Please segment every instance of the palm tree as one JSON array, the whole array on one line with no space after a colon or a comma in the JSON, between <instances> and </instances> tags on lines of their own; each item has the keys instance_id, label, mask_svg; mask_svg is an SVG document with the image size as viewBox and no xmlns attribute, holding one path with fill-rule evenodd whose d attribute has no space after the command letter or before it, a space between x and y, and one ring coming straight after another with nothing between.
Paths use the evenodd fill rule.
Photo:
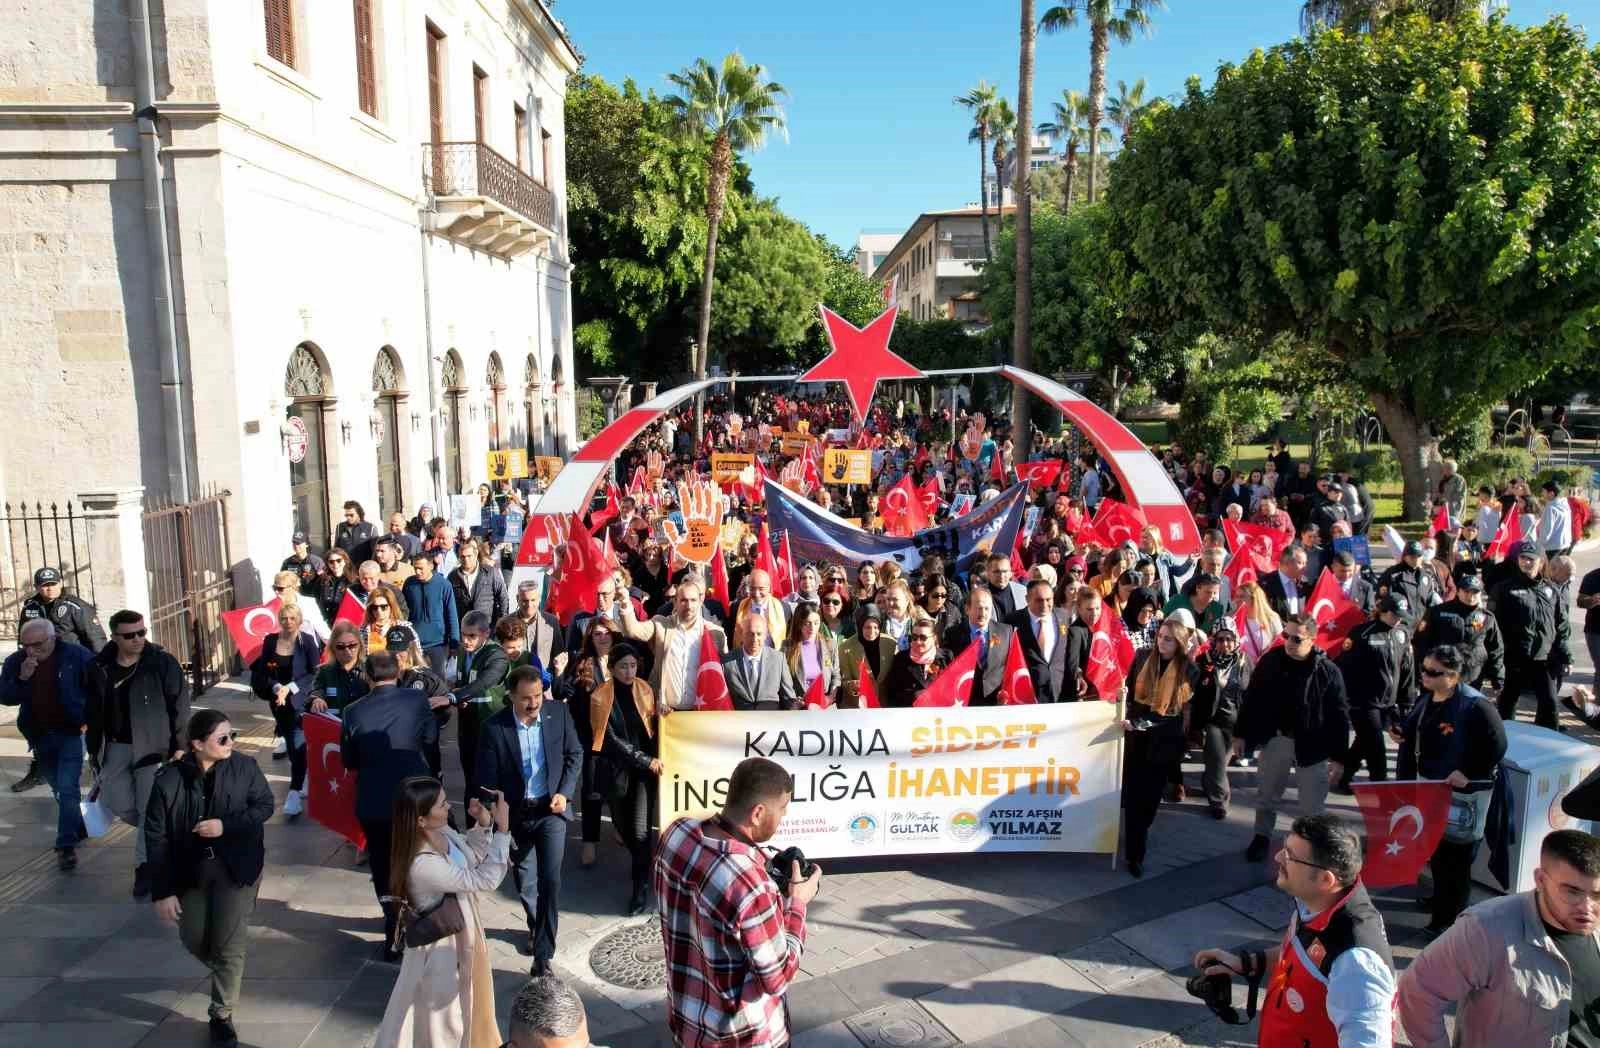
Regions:
<instances>
[{"instance_id":1,"label":"palm tree","mask_svg":"<svg viewBox=\"0 0 1600 1048\"><path fill-rule=\"evenodd\" d=\"M1003 226L1004 178L1004 166L1015 142L1016 124L1016 115L1009 101L1003 98L997 98L992 111L991 144L991 156L996 184L996 211Z\"/></svg>"},{"instance_id":2,"label":"palm tree","mask_svg":"<svg viewBox=\"0 0 1600 1048\"><path fill-rule=\"evenodd\" d=\"M1031 369L1031 191L1032 95L1037 27L1034 0L1021 0L1018 102L1014 136L1019 150L1014 192L1016 197L1016 273L1013 342L1013 362L1020 369ZM1027 460L1031 450L1031 426L1029 422L1029 392L1021 383L1013 384L1011 415L1015 461Z\"/></svg>"},{"instance_id":3,"label":"palm tree","mask_svg":"<svg viewBox=\"0 0 1600 1048\"><path fill-rule=\"evenodd\" d=\"M1075 27L1081 18L1088 23L1090 30L1090 80L1088 201L1096 200L1099 159L1099 130L1105 119L1106 67L1111 39L1123 44L1131 42L1135 32L1150 32L1150 13L1164 8L1164 0L1069 0L1044 12L1040 25L1045 32L1052 33Z\"/></svg>"},{"instance_id":4,"label":"palm tree","mask_svg":"<svg viewBox=\"0 0 1600 1048\"><path fill-rule=\"evenodd\" d=\"M1117 80L1118 93L1117 97L1109 99L1106 106L1106 118L1116 127L1120 139L1125 145L1134 122L1146 106L1145 98L1146 82L1144 78L1138 78L1131 87L1123 80Z\"/></svg>"},{"instance_id":5,"label":"palm tree","mask_svg":"<svg viewBox=\"0 0 1600 1048\"><path fill-rule=\"evenodd\" d=\"M1083 93L1073 90L1064 90L1061 99L1053 103L1054 117L1052 121L1039 125L1038 132L1057 138L1064 144L1066 178L1065 176L1064 210L1069 211L1075 198L1075 184L1079 165L1078 152L1088 141L1087 115L1088 111L1088 99ZM1110 129L1102 126L1099 130L1101 147L1109 146L1112 137Z\"/></svg>"},{"instance_id":6,"label":"palm tree","mask_svg":"<svg viewBox=\"0 0 1600 1048\"><path fill-rule=\"evenodd\" d=\"M1301 23L1303 31L1310 32L1317 28L1335 26L1352 32L1370 32L1391 16L1419 14L1439 22L1454 21L1472 16L1487 17L1491 12L1505 8L1504 0L1306 0L1302 5Z\"/></svg>"},{"instance_id":7,"label":"palm tree","mask_svg":"<svg viewBox=\"0 0 1600 1048\"><path fill-rule=\"evenodd\" d=\"M764 67L746 61L736 51L726 56L719 69L700 57L694 65L667 77L679 90L663 100L675 115L681 134L696 144L710 139L705 212L708 224L699 312L698 337L690 362L697 379L704 380L707 369L712 297L718 232L723 212L728 181L737 153L762 146L769 131L787 134L782 105L788 91L781 85L768 79ZM696 440L703 438L703 412L696 411Z\"/></svg>"},{"instance_id":8,"label":"palm tree","mask_svg":"<svg viewBox=\"0 0 1600 1048\"><path fill-rule=\"evenodd\" d=\"M986 81L980 80L977 86L965 94L955 98L954 102L968 110L972 115L974 125L968 134L968 142L977 142L980 170L980 212L986 259L992 256L990 233L987 217L988 198L985 173L988 154L988 142L996 104L1000 99L997 88Z\"/></svg>"}]
</instances>

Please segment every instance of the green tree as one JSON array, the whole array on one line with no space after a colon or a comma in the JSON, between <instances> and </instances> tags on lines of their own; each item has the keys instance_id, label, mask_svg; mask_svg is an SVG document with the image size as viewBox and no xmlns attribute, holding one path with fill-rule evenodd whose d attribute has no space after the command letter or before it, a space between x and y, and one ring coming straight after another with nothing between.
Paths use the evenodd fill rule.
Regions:
<instances>
[{"instance_id":1,"label":"green tree","mask_svg":"<svg viewBox=\"0 0 1600 1048\"><path fill-rule=\"evenodd\" d=\"M1118 93L1116 97L1109 100L1106 106L1106 116L1117 129L1117 134L1121 141L1126 142L1130 135L1134 121L1148 104L1145 100L1146 82L1141 76L1130 88L1127 82L1119 79L1117 83Z\"/></svg>"},{"instance_id":2,"label":"green tree","mask_svg":"<svg viewBox=\"0 0 1600 1048\"><path fill-rule=\"evenodd\" d=\"M828 258L815 237L803 224L782 213L771 199L759 199L744 208L737 231L725 242L721 279L715 284L713 332L725 367L745 373L765 373L790 367L813 329L819 325L817 303L824 299L828 281Z\"/></svg>"},{"instance_id":3,"label":"green tree","mask_svg":"<svg viewBox=\"0 0 1600 1048\"><path fill-rule=\"evenodd\" d=\"M969 143L975 142L978 148L980 183L980 216L985 248L985 257L992 257L988 209L987 179L985 174L988 152L987 143L992 131L997 103L1001 101L997 88L981 79L978 85L963 95L956 96L954 103L966 109L971 116L973 123L968 135Z\"/></svg>"},{"instance_id":4,"label":"green tree","mask_svg":"<svg viewBox=\"0 0 1600 1048\"><path fill-rule=\"evenodd\" d=\"M1017 271L1012 360L1017 367L1026 370L1032 369L1031 320L1031 296L1032 194L1030 185L1033 123L1032 97L1037 31L1034 0L1021 0L1018 103L1014 137L1019 153L1016 165L1014 193L1016 200L1016 245L1015 254ZM1030 392L1022 384L1013 384L1011 417L1018 422L1013 428L1014 453L1023 461L1030 456L1032 428L1022 423L1029 418Z\"/></svg>"},{"instance_id":5,"label":"green tree","mask_svg":"<svg viewBox=\"0 0 1600 1048\"><path fill-rule=\"evenodd\" d=\"M1062 91L1062 97L1053 103L1054 114L1051 121L1039 125L1038 131L1062 141L1064 149L1065 186L1063 196L1063 211L1070 211L1074 201L1075 185L1078 169L1078 152L1087 142L1089 133L1087 125L1088 99L1083 93L1071 89ZM1102 147L1110 144L1111 134L1109 129L1102 127L1099 131Z\"/></svg>"},{"instance_id":6,"label":"green tree","mask_svg":"<svg viewBox=\"0 0 1600 1048\"><path fill-rule=\"evenodd\" d=\"M999 215L1003 210L1005 182L1004 177L1004 166L1015 141L1016 115L1009 101L998 97L992 110L993 122L990 133L991 139L991 161L993 166L996 188L996 210Z\"/></svg>"},{"instance_id":7,"label":"green tree","mask_svg":"<svg viewBox=\"0 0 1600 1048\"><path fill-rule=\"evenodd\" d=\"M1213 335L1204 335L1185 353L1186 388L1180 403L1179 435L1188 451L1204 450L1214 463L1231 463L1235 447L1261 432L1282 415L1282 402L1277 389L1279 375L1272 361L1262 356L1253 345L1228 341Z\"/></svg>"},{"instance_id":8,"label":"green tree","mask_svg":"<svg viewBox=\"0 0 1600 1048\"><path fill-rule=\"evenodd\" d=\"M1450 21L1472 16L1487 17L1491 11L1505 5L1497 0L1306 0L1302 5L1301 24L1304 31L1309 32L1319 28L1335 27L1354 32L1369 32L1379 27L1386 19L1397 16L1418 15L1437 21Z\"/></svg>"},{"instance_id":9,"label":"green tree","mask_svg":"<svg viewBox=\"0 0 1600 1048\"><path fill-rule=\"evenodd\" d=\"M709 140L708 176L705 211L707 225L695 357L692 366L697 378L704 379L707 369L717 242L729 180L738 153L762 146L769 132L786 133L783 103L788 93L783 86L768 79L764 67L746 61L735 51L724 58L720 69L701 58L692 66L667 77L679 90L664 100L677 116L684 138L702 145ZM696 441L703 436L703 412L696 412Z\"/></svg>"},{"instance_id":10,"label":"green tree","mask_svg":"<svg viewBox=\"0 0 1600 1048\"><path fill-rule=\"evenodd\" d=\"M1391 20L1370 36L1327 31L1253 55L1240 66L1223 66L1209 91L1192 79L1183 104L1150 115L1118 159L1107 201L1116 225L1112 243L1125 246L1154 324L1202 321L1224 337L1289 336L1321 346L1368 395L1400 458L1409 512L1425 500L1440 436L1561 364L1594 352L1600 312L1600 60L1562 19L1524 30L1498 20L1439 23L1411 18Z\"/></svg>"},{"instance_id":11,"label":"green tree","mask_svg":"<svg viewBox=\"0 0 1600 1048\"><path fill-rule=\"evenodd\" d=\"M1047 33L1054 33L1075 27L1082 20L1087 22L1090 30L1089 145L1088 199L1092 203L1098 198L1096 189L1099 175L1099 131L1105 119L1106 69L1111 40L1127 45L1137 32L1149 33L1151 25L1150 13L1164 8L1164 0L1070 0L1046 9L1039 26Z\"/></svg>"},{"instance_id":12,"label":"green tree","mask_svg":"<svg viewBox=\"0 0 1600 1048\"><path fill-rule=\"evenodd\" d=\"M821 302L857 327L863 327L880 314L885 307L882 285L860 271L855 264L853 250L835 245L821 234L815 234L817 246L826 261L826 275ZM826 345L819 318L813 341L814 348L821 349Z\"/></svg>"}]
</instances>

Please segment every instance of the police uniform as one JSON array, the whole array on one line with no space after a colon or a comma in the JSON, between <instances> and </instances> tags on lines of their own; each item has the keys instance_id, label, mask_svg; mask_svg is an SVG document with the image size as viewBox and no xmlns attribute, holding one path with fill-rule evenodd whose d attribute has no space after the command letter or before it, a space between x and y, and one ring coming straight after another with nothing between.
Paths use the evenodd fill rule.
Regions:
<instances>
[{"instance_id":1,"label":"police uniform","mask_svg":"<svg viewBox=\"0 0 1600 1048\"><path fill-rule=\"evenodd\" d=\"M54 627L59 640L80 645L98 655L108 643L107 636L98 622L96 609L90 604L71 594L63 594L54 600L48 602L36 593L22 603L18 624L19 636L21 627L30 621L40 619L50 622ZM35 586L56 584L61 581L59 573L54 569L40 569L35 575Z\"/></svg>"},{"instance_id":2,"label":"police uniform","mask_svg":"<svg viewBox=\"0 0 1600 1048\"><path fill-rule=\"evenodd\" d=\"M450 689L443 677L424 665L413 667L402 672L397 682L399 687L420 690L427 698L450 697ZM391 627L385 635L385 643L388 651L410 651L418 641L413 626L403 623ZM442 758L439 741L436 736L433 741L424 745L424 752L432 774L437 778L441 776ZM441 732L448 721L452 706L446 705L432 710Z\"/></svg>"},{"instance_id":3,"label":"police uniform","mask_svg":"<svg viewBox=\"0 0 1600 1048\"><path fill-rule=\"evenodd\" d=\"M1408 627L1412 626L1423 611L1437 602L1438 596L1436 578L1432 572L1420 564L1415 568L1407 567L1403 561L1388 568L1379 578L1378 591L1379 599L1391 592L1403 596L1408 603L1409 611L1403 618Z\"/></svg>"},{"instance_id":4,"label":"police uniform","mask_svg":"<svg viewBox=\"0 0 1600 1048\"><path fill-rule=\"evenodd\" d=\"M1347 791L1357 769L1365 760L1371 781L1385 781L1388 775L1384 730L1404 715L1413 701L1415 680L1410 640L1403 625L1390 626L1378 618L1358 626L1345 640L1336 664L1345 678L1354 737L1339 786ZM1379 599L1378 612L1388 610L1404 618L1407 609L1397 595L1391 594Z\"/></svg>"},{"instance_id":5,"label":"police uniform","mask_svg":"<svg viewBox=\"0 0 1600 1048\"><path fill-rule=\"evenodd\" d=\"M1494 612L1505 642L1505 684L1496 703L1502 720L1513 720L1521 692L1531 687L1537 699L1535 724L1555 730L1558 724L1553 683L1548 663L1557 637L1557 590L1545 579L1528 577L1519 570L1516 576L1500 584L1494 592Z\"/></svg>"},{"instance_id":6,"label":"police uniform","mask_svg":"<svg viewBox=\"0 0 1600 1048\"><path fill-rule=\"evenodd\" d=\"M293 554L283 560L279 570L294 572L299 579L301 593L312 596L316 595L317 580L325 569L325 563L322 558L308 551L304 558ZM307 535L303 532L296 532L292 535L291 546L307 543Z\"/></svg>"},{"instance_id":7,"label":"police uniform","mask_svg":"<svg viewBox=\"0 0 1600 1048\"><path fill-rule=\"evenodd\" d=\"M1454 645L1463 653L1464 664L1461 680L1478 688L1486 684L1499 687L1504 678L1504 644L1496 618L1482 607L1470 606L1457 598L1429 608L1418 625L1414 639L1414 664L1419 667L1423 658L1435 648L1445 645Z\"/></svg>"}]
</instances>

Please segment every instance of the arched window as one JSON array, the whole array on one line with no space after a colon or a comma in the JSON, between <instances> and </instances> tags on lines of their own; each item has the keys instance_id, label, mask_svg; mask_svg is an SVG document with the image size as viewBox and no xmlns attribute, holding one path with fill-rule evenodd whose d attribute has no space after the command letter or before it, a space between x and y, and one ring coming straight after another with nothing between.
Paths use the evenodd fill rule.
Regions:
<instances>
[{"instance_id":1,"label":"arched window","mask_svg":"<svg viewBox=\"0 0 1600 1048\"><path fill-rule=\"evenodd\" d=\"M379 499L378 523L381 531L384 527L382 516L389 512L405 509L401 462L400 402L404 389L403 370L397 354L390 346L380 348L375 358L372 375L372 390L375 395L372 422L377 468Z\"/></svg>"},{"instance_id":2,"label":"arched window","mask_svg":"<svg viewBox=\"0 0 1600 1048\"><path fill-rule=\"evenodd\" d=\"M301 343L291 352L285 371L284 393L288 401L288 430L284 450L289 460L291 495L295 530L305 532L312 549L325 550L330 542L326 429L324 419L331 382L323 356L313 343Z\"/></svg>"},{"instance_id":3,"label":"arched window","mask_svg":"<svg viewBox=\"0 0 1600 1048\"><path fill-rule=\"evenodd\" d=\"M498 353L491 352L488 361L485 380L488 391L488 397L486 401L488 442L491 450L501 450L504 446L503 428L506 424L506 390L502 365Z\"/></svg>"},{"instance_id":4,"label":"arched window","mask_svg":"<svg viewBox=\"0 0 1600 1048\"><path fill-rule=\"evenodd\" d=\"M461 453L461 439L467 392L464 382L462 360L454 349L447 351L441 370L441 387L443 391L443 415L444 447L447 494L458 494L464 490L464 474Z\"/></svg>"}]
</instances>

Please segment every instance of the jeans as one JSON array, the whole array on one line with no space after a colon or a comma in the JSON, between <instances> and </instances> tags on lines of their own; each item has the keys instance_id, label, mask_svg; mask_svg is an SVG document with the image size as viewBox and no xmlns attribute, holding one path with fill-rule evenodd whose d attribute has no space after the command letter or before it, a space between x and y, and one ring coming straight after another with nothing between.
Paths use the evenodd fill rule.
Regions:
<instances>
[{"instance_id":1,"label":"jeans","mask_svg":"<svg viewBox=\"0 0 1600 1048\"><path fill-rule=\"evenodd\" d=\"M1526 690L1532 690L1536 698L1535 725L1554 729L1558 722L1556 708L1554 683L1547 661L1513 661L1507 658L1504 686L1497 700L1497 707L1503 721L1514 721L1521 694Z\"/></svg>"},{"instance_id":2,"label":"jeans","mask_svg":"<svg viewBox=\"0 0 1600 1048\"><path fill-rule=\"evenodd\" d=\"M106 744L104 761L101 766L99 778L101 804L124 822L135 827L134 856L136 865L145 865L147 858L145 837L141 827L160 762L156 759L135 768L135 756L131 744L110 742Z\"/></svg>"},{"instance_id":3,"label":"jeans","mask_svg":"<svg viewBox=\"0 0 1600 1048\"><path fill-rule=\"evenodd\" d=\"M287 740L291 768L290 789L297 791L304 788L307 764L306 743L300 720L300 715L288 701L280 705L275 702L270 705L278 735Z\"/></svg>"},{"instance_id":4,"label":"jeans","mask_svg":"<svg viewBox=\"0 0 1600 1048\"><path fill-rule=\"evenodd\" d=\"M81 795L80 781L85 755L85 748L82 733L46 732L35 739L35 749L42 777L52 790L58 805L56 848L74 848L84 836L84 826L80 807Z\"/></svg>"},{"instance_id":5,"label":"jeans","mask_svg":"<svg viewBox=\"0 0 1600 1048\"><path fill-rule=\"evenodd\" d=\"M1203 739L1204 769L1202 775L1202 787L1210 807L1226 809L1230 803L1231 791L1227 773L1233 738L1231 729L1209 724L1204 730Z\"/></svg>"},{"instance_id":6,"label":"jeans","mask_svg":"<svg viewBox=\"0 0 1600 1048\"><path fill-rule=\"evenodd\" d=\"M514 880L532 938L533 956L539 962L553 959L559 922L558 902L562 864L567 831L567 819L550 812L549 799L538 802L524 802L520 820L513 828L513 841L510 855Z\"/></svg>"},{"instance_id":7,"label":"jeans","mask_svg":"<svg viewBox=\"0 0 1600 1048\"><path fill-rule=\"evenodd\" d=\"M1277 808L1287 788L1290 772L1294 769L1299 802L1298 813L1302 816L1323 814L1328 791L1327 764L1325 760L1311 765L1296 767L1294 739L1280 736L1272 739L1263 747L1259 755L1258 787L1259 799L1255 820L1255 834L1271 837L1276 827Z\"/></svg>"},{"instance_id":8,"label":"jeans","mask_svg":"<svg viewBox=\"0 0 1600 1048\"><path fill-rule=\"evenodd\" d=\"M1437 929L1448 928L1466 907L1470 898L1472 868L1481 841L1465 843L1441 839L1430 861L1434 884L1434 889L1430 925Z\"/></svg>"},{"instance_id":9,"label":"jeans","mask_svg":"<svg viewBox=\"0 0 1600 1048\"><path fill-rule=\"evenodd\" d=\"M446 667L449 661L449 649L447 645L442 644L424 648L423 653L429 668L442 678L446 678Z\"/></svg>"},{"instance_id":10,"label":"jeans","mask_svg":"<svg viewBox=\"0 0 1600 1048\"><path fill-rule=\"evenodd\" d=\"M180 896L179 934L185 948L210 969L211 1002L208 1010L211 1018L231 1018L239 994L244 970L249 920L255 906L260 881L243 887L234 884L220 859L202 860L196 885Z\"/></svg>"},{"instance_id":11,"label":"jeans","mask_svg":"<svg viewBox=\"0 0 1600 1048\"><path fill-rule=\"evenodd\" d=\"M391 894L389 882L392 822L361 819L360 824L365 835L370 876L384 916L384 940L385 950L395 945L394 941L399 907L381 900Z\"/></svg>"},{"instance_id":12,"label":"jeans","mask_svg":"<svg viewBox=\"0 0 1600 1048\"><path fill-rule=\"evenodd\" d=\"M1350 716L1354 730L1354 740L1344 766L1341 784L1347 788L1364 761L1368 769L1370 782L1381 782L1387 780L1388 775L1386 743L1383 725L1384 711L1379 709L1351 709Z\"/></svg>"}]
</instances>

